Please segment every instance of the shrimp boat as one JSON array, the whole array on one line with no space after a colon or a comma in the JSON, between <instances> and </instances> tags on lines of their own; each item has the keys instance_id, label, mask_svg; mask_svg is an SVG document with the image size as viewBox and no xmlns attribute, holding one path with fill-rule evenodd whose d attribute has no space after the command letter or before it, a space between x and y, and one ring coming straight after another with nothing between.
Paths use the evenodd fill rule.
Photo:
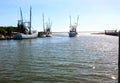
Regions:
<instances>
[{"instance_id":1,"label":"shrimp boat","mask_svg":"<svg viewBox=\"0 0 120 83\"><path fill-rule=\"evenodd\" d=\"M52 22L50 22L50 18L46 24L46 37L51 37L52 35L51 30Z\"/></svg>"},{"instance_id":2,"label":"shrimp boat","mask_svg":"<svg viewBox=\"0 0 120 83\"><path fill-rule=\"evenodd\" d=\"M45 27L44 18L44 13L42 14L43 20L43 31L42 32L38 32L38 37L42 38L47 37L51 37L52 35L51 29L52 23L49 18L47 23L46 21L46 25Z\"/></svg>"},{"instance_id":3,"label":"shrimp boat","mask_svg":"<svg viewBox=\"0 0 120 83\"><path fill-rule=\"evenodd\" d=\"M17 35L16 33L13 37L13 39L28 39L37 38L38 34L37 31L33 30L35 31L31 31L31 19L32 11L31 13L32 8L30 6L30 21L28 22L24 22L23 20L22 11L20 7L21 20L18 20L18 26L17 24L18 30Z\"/></svg>"},{"instance_id":4,"label":"shrimp boat","mask_svg":"<svg viewBox=\"0 0 120 83\"><path fill-rule=\"evenodd\" d=\"M38 37L41 38L45 38L46 36L45 30L44 19L44 13L42 14L43 20L43 31L39 32L38 33Z\"/></svg>"},{"instance_id":5,"label":"shrimp boat","mask_svg":"<svg viewBox=\"0 0 120 83\"><path fill-rule=\"evenodd\" d=\"M71 15L70 18L70 24L69 28L70 26L69 37L76 37L77 33L78 34L76 29L78 25L79 15L77 18L77 23L76 23L73 25L71 25Z\"/></svg>"}]
</instances>

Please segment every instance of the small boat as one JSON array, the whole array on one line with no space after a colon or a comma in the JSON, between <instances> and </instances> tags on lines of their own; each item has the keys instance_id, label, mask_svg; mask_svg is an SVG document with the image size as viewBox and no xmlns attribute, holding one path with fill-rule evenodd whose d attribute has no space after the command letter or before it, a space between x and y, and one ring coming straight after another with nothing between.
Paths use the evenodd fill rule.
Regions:
<instances>
[{"instance_id":1,"label":"small boat","mask_svg":"<svg viewBox=\"0 0 120 83\"><path fill-rule=\"evenodd\" d=\"M31 31L31 6L30 9L30 21L28 22L23 22L22 11L20 8L21 20L18 20L18 30L17 35L16 33L13 37L13 39L28 39L37 38L38 34L37 31Z\"/></svg>"},{"instance_id":2,"label":"small boat","mask_svg":"<svg viewBox=\"0 0 120 83\"><path fill-rule=\"evenodd\" d=\"M41 38L45 38L46 36L44 32L38 32L38 37Z\"/></svg>"},{"instance_id":3,"label":"small boat","mask_svg":"<svg viewBox=\"0 0 120 83\"><path fill-rule=\"evenodd\" d=\"M51 37L52 35L51 29L52 23L52 21L51 23L49 18L47 23L46 21L46 25L45 27L44 18L44 13L42 14L43 20L43 31L39 32L38 33L38 37L42 38L47 37Z\"/></svg>"},{"instance_id":4,"label":"small boat","mask_svg":"<svg viewBox=\"0 0 120 83\"><path fill-rule=\"evenodd\" d=\"M51 37L52 35L51 29L52 23L51 21L50 23L50 18L47 24L46 22L46 37Z\"/></svg>"},{"instance_id":5,"label":"small boat","mask_svg":"<svg viewBox=\"0 0 120 83\"><path fill-rule=\"evenodd\" d=\"M76 29L78 25L79 15L77 19L77 23L74 24L76 25L71 25L71 15L70 17L70 26L69 37L76 37L77 33L78 34L76 30Z\"/></svg>"},{"instance_id":6,"label":"small boat","mask_svg":"<svg viewBox=\"0 0 120 83\"><path fill-rule=\"evenodd\" d=\"M75 37L77 34L76 30L76 26L71 26L71 29L69 33L69 37Z\"/></svg>"}]
</instances>

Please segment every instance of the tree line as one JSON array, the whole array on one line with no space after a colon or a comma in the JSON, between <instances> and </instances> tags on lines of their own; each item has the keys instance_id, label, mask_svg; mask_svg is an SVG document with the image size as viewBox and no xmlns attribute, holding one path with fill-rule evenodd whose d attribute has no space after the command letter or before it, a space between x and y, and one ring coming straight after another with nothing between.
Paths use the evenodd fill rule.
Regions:
<instances>
[{"instance_id":1,"label":"tree line","mask_svg":"<svg viewBox=\"0 0 120 83\"><path fill-rule=\"evenodd\" d=\"M0 26L0 35L7 36L13 36L14 32L17 32L17 27L11 26Z\"/></svg>"}]
</instances>

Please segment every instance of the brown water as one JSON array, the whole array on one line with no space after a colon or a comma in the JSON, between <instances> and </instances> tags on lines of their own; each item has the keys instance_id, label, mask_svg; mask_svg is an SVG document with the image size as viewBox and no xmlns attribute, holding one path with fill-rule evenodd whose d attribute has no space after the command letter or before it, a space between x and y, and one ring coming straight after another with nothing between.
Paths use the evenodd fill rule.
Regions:
<instances>
[{"instance_id":1,"label":"brown water","mask_svg":"<svg viewBox=\"0 0 120 83\"><path fill-rule=\"evenodd\" d=\"M101 35L81 35L75 38L69 38L67 34L63 34L61 35L54 35L50 38L43 38L24 40L4 40L0 41L0 83L117 83L117 75L118 69L117 65L118 55L118 37Z\"/></svg>"}]
</instances>

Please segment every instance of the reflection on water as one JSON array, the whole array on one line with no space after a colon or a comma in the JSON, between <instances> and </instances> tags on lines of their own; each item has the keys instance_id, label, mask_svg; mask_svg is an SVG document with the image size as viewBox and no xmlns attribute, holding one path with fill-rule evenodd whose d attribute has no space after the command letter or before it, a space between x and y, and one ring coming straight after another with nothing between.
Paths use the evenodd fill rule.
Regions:
<instances>
[{"instance_id":1,"label":"reflection on water","mask_svg":"<svg viewBox=\"0 0 120 83\"><path fill-rule=\"evenodd\" d=\"M49 38L41 38L29 40L6 40L0 41L0 83L32 83L57 83L107 83L117 83L117 70L118 72L117 64L118 52L117 54L118 48L118 38L116 37L100 35L81 35L78 37L74 38L70 38L65 35L53 35L53 37Z\"/></svg>"}]
</instances>

